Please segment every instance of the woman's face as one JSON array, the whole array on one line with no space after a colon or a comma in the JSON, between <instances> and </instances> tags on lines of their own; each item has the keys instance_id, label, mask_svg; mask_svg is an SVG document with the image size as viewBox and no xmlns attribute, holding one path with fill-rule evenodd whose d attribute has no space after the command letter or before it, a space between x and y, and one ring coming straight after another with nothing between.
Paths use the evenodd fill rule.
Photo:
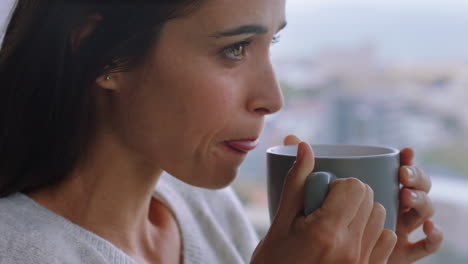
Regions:
<instances>
[{"instance_id":1,"label":"woman's face","mask_svg":"<svg viewBox=\"0 0 468 264\"><path fill-rule=\"evenodd\" d=\"M278 111L282 105L282 96L270 62L269 48L277 32L285 25L285 0L206 0L198 10L187 16L169 21L164 27L157 45L151 53L148 64L130 73L121 73L119 77L121 84L119 90L113 97L115 107L112 111L117 123L115 130L126 146L145 160L185 182L197 186L209 188L218 188L226 186L235 178L239 166L245 158L248 151L255 146L264 124L265 115Z\"/></svg>"}]
</instances>

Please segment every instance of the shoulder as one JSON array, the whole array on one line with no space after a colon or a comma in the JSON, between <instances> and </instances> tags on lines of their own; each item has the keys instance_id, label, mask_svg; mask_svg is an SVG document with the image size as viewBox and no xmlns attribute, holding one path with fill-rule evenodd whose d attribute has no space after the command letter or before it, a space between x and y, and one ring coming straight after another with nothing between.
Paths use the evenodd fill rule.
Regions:
<instances>
[{"instance_id":1,"label":"shoulder","mask_svg":"<svg viewBox=\"0 0 468 264\"><path fill-rule=\"evenodd\" d=\"M57 259L52 248L47 246L50 242L49 237L42 235L42 232L35 223L36 214L34 210L30 210L21 196L17 194L0 199L0 233L2 238L0 240L0 264L27 263L58 263Z\"/></svg>"},{"instance_id":2,"label":"shoulder","mask_svg":"<svg viewBox=\"0 0 468 264\"><path fill-rule=\"evenodd\" d=\"M79 232L73 231L71 224L67 224L66 220L42 207L23 194L16 194L0 199L0 264L34 263L39 264L54 264L65 263L69 264L82 263L104 263L103 258L101 254L95 250L92 243L85 243L85 239L81 238Z\"/></svg>"}]
</instances>

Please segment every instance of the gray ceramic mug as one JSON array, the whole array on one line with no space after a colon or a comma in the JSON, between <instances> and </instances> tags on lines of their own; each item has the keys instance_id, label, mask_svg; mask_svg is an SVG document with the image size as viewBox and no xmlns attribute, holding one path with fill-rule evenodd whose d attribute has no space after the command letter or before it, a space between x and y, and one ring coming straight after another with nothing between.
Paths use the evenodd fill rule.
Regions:
<instances>
[{"instance_id":1,"label":"gray ceramic mug","mask_svg":"<svg viewBox=\"0 0 468 264\"><path fill-rule=\"evenodd\" d=\"M308 177L305 184L304 205L304 215L308 214L319 208L327 195L329 182L337 178L343 178L354 177L369 185L373 189L375 201L382 204L387 212L385 228L395 231L398 212L399 200L399 186L398 173L400 165L399 150L387 147L347 145L312 145L315 156L315 169ZM270 219L272 220L277 211L285 178L296 160L297 145L291 146L275 146L267 150L267 165L268 175L267 179Z\"/></svg>"}]
</instances>

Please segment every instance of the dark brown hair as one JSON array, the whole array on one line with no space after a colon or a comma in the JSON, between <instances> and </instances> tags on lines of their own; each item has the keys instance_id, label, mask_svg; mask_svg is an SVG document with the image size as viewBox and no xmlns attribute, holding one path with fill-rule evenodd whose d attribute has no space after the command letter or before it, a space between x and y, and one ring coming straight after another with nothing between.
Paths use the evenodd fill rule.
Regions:
<instances>
[{"instance_id":1,"label":"dark brown hair","mask_svg":"<svg viewBox=\"0 0 468 264\"><path fill-rule=\"evenodd\" d=\"M17 192L29 192L58 183L66 177L84 154L89 146L95 131L95 95L92 88L95 79L107 72L128 70L144 61L147 54L157 41L158 34L166 21L191 13L199 4L200 0L26 0L19 0L8 26L0 52L0 197ZM103 18L98 23L92 34L82 41L77 49L72 48L72 36L94 14L98 14Z\"/></svg>"}]
</instances>

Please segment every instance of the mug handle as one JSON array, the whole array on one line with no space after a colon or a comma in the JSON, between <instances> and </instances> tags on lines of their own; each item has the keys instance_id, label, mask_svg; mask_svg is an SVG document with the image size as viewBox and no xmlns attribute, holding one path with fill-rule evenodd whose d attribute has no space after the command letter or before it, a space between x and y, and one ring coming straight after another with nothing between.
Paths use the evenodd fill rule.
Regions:
<instances>
[{"instance_id":1,"label":"mug handle","mask_svg":"<svg viewBox=\"0 0 468 264\"><path fill-rule=\"evenodd\" d=\"M314 172L310 174L307 178L305 183L304 198L304 215L306 216L322 206L322 204L326 197L328 193L328 188L330 183L337 178L334 174L327 172L319 171L321 172Z\"/></svg>"}]
</instances>

